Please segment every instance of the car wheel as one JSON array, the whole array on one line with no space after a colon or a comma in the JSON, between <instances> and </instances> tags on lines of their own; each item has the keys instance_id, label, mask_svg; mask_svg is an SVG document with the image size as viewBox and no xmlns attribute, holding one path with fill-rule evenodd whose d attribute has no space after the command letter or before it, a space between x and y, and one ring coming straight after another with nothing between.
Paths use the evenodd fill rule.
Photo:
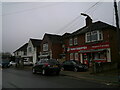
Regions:
<instances>
[{"instance_id":1,"label":"car wheel","mask_svg":"<svg viewBox=\"0 0 120 90\"><path fill-rule=\"evenodd\" d=\"M33 67L32 72L34 75L36 72L36 71Z\"/></svg>"},{"instance_id":2,"label":"car wheel","mask_svg":"<svg viewBox=\"0 0 120 90\"><path fill-rule=\"evenodd\" d=\"M42 75L46 75L46 72L44 68L42 71Z\"/></svg>"},{"instance_id":3,"label":"car wheel","mask_svg":"<svg viewBox=\"0 0 120 90\"><path fill-rule=\"evenodd\" d=\"M74 71L75 72L79 71L78 70L75 66Z\"/></svg>"},{"instance_id":4,"label":"car wheel","mask_svg":"<svg viewBox=\"0 0 120 90\"><path fill-rule=\"evenodd\" d=\"M64 71L64 67L63 68L62 66L61 71Z\"/></svg>"}]
</instances>

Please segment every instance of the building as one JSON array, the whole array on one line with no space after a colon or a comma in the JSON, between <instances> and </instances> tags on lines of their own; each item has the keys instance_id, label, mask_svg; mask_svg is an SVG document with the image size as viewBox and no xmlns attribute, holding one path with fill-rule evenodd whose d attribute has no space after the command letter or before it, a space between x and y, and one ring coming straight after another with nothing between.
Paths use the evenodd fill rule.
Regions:
<instances>
[{"instance_id":1,"label":"building","mask_svg":"<svg viewBox=\"0 0 120 90\"><path fill-rule=\"evenodd\" d=\"M116 27L113 26L106 23L100 21L94 22L91 21L93 20L87 17L86 20L86 26L85 26L78 30L70 34L64 35L63 50L63 54L65 54L66 60L77 60L84 64L88 64L86 65L91 66L92 61L93 62L97 62L102 63L100 62L107 63L115 63L119 60L120 60L118 55L118 51L116 47L117 47L116 31Z\"/></svg>"},{"instance_id":2,"label":"building","mask_svg":"<svg viewBox=\"0 0 120 90\"><path fill-rule=\"evenodd\" d=\"M34 63L37 63L35 62L39 60L38 56L39 56L41 42L43 40L37 39L32 39L30 38L28 43L27 50L27 58Z\"/></svg>"},{"instance_id":3,"label":"building","mask_svg":"<svg viewBox=\"0 0 120 90\"><path fill-rule=\"evenodd\" d=\"M28 43L26 43L23 45L15 51L13 52L15 57L26 57L27 55L27 47Z\"/></svg>"},{"instance_id":4,"label":"building","mask_svg":"<svg viewBox=\"0 0 120 90\"><path fill-rule=\"evenodd\" d=\"M62 37L60 35L48 34L46 32L41 43L41 47L40 56L39 55L40 59L48 58L49 60L49 58L52 59L60 59L61 58L60 55L62 52Z\"/></svg>"}]
</instances>

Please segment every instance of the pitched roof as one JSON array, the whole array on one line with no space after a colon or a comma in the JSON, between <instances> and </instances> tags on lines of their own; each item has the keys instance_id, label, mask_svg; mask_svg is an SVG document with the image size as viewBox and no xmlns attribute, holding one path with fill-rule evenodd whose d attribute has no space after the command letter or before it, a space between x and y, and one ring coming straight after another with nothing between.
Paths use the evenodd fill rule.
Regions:
<instances>
[{"instance_id":1,"label":"pitched roof","mask_svg":"<svg viewBox=\"0 0 120 90\"><path fill-rule=\"evenodd\" d=\"M31 41L34 47L40 47L41 41L43 40L38 39L34 39L30 38Z\"/></svg>"},{"instance_id":2,"label":"pitched roof","mask_svg":"<svg viewBox=\"0 0 120 90\"><path fill-rule=\"evenodd\" d=\"M47 35L49 39L52 43L61 43L62 37L61 35L51 34L44 33L46 34L44 35Z\"/></svg>"},{"instance_id":3,"label":"pitched roof","mask_svg":"<svg viewBox=\"0 0 120 90\"><path fill-rule=\"evenodd\" d=\"M91 31L104 29L107 28L115 29L116 27L103 22L99 21L93 23L89 26L85 26L78 30L72 33L72 35L81 34L85 33L91 30Z\"/></svg>"},{"instance_id":4,"label":"pitched roof","mask_svg":"<svg viewBox=\"0 0 120 90\"><path fill-rule=\"evenodd\" d=\"M28 43L26 43L23 45L15 51L14 52L18 51L22 51L26 52L27 50Z\"/></svg>"}]
</instances>

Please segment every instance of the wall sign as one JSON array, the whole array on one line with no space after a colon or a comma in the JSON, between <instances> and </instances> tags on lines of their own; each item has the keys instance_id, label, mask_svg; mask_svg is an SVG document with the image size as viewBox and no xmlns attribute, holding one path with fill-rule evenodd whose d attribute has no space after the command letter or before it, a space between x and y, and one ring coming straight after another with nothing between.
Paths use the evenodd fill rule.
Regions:
<instances>
[{"instance_id":1,"label":"wall sign","mask_svg":"<svg viewBox=\"0 0 120 90\"><path fill-rule=\"evenodd\" d=\"M76 46L69 47L67 48L67 52L76 52L81 50L85 50L96 49L100 49L109 48L110 46L109 47L109 42L103 42L105 43L94 44L90 45L86 45Z\"/></svg>"}]
</instances>

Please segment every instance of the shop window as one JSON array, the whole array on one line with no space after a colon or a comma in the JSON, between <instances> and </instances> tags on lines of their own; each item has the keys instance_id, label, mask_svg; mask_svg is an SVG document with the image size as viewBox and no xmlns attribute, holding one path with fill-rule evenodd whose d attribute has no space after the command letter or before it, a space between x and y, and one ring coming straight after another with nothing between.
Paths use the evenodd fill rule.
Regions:
<instances>
[{"instance_id":1,"label":"shop window","mask_svg":"<svg viewBox=\"0 0 120 90\"><path fill-rule=\"evenodd\" d=\"M73 53L70 53L70 60L74 60L73 55Z\"/></svg>"},{"instance_id":2,"label":"shop window","mask_svg":"<svg viewBox=\"0 0 120 90\"><path fill-rule=\"evenodd\" d=\"M43 51L48 51L48 43L44 43L46 44L43 44Z\"/></svg>"},{"instance_id":3,"label":"shop window","mask_svg":"<svg viewBox=\"0 0 120 90\"><path fill-rule=\"evenodd\" d=\"M90 32L87 32L85 38L86 38L86 42L92 42L96 41L103 40L103 36L102 31L94 31Z\"/></svg>"},{"instance_id":4,"label":"shop window","mask_svg":"<svg viewBox=\"0 0 120 90\"><path fill-rule=\"evenodd\" d=\"M77 45L78 44L77 39L78 38L74 38L74 45Z\"/></svg>"},{"instance_id":5,"label":"shop window","mask_svg":"<svg viewBox=\"0 0 120 90\"><path fill-rule=\"evenodd\" d=\"M73 44L73 39L71 39L73 38L69 39L69 45L72 46Z\"/></svg>"},{"instance_id":6,"label":"shop window","mask_svg":"<svg viewBox=\"0 0 120 90\"><path fill-rule=\"evenodd\" d=\"M78 60L78 56L79 57L77 52L76 54L75 52L75 60Z\"/></svg>"},{"instance_id":7,"label":"shop window","mask_svg":"<svg viewBox=\"0 0 120 90\"><path fill-rule=\"evenodd\" d=\"M98 53L94 53L94 60L106 60L106 53L104 52L96 52Z\"/></svg>"}]
</instances>

